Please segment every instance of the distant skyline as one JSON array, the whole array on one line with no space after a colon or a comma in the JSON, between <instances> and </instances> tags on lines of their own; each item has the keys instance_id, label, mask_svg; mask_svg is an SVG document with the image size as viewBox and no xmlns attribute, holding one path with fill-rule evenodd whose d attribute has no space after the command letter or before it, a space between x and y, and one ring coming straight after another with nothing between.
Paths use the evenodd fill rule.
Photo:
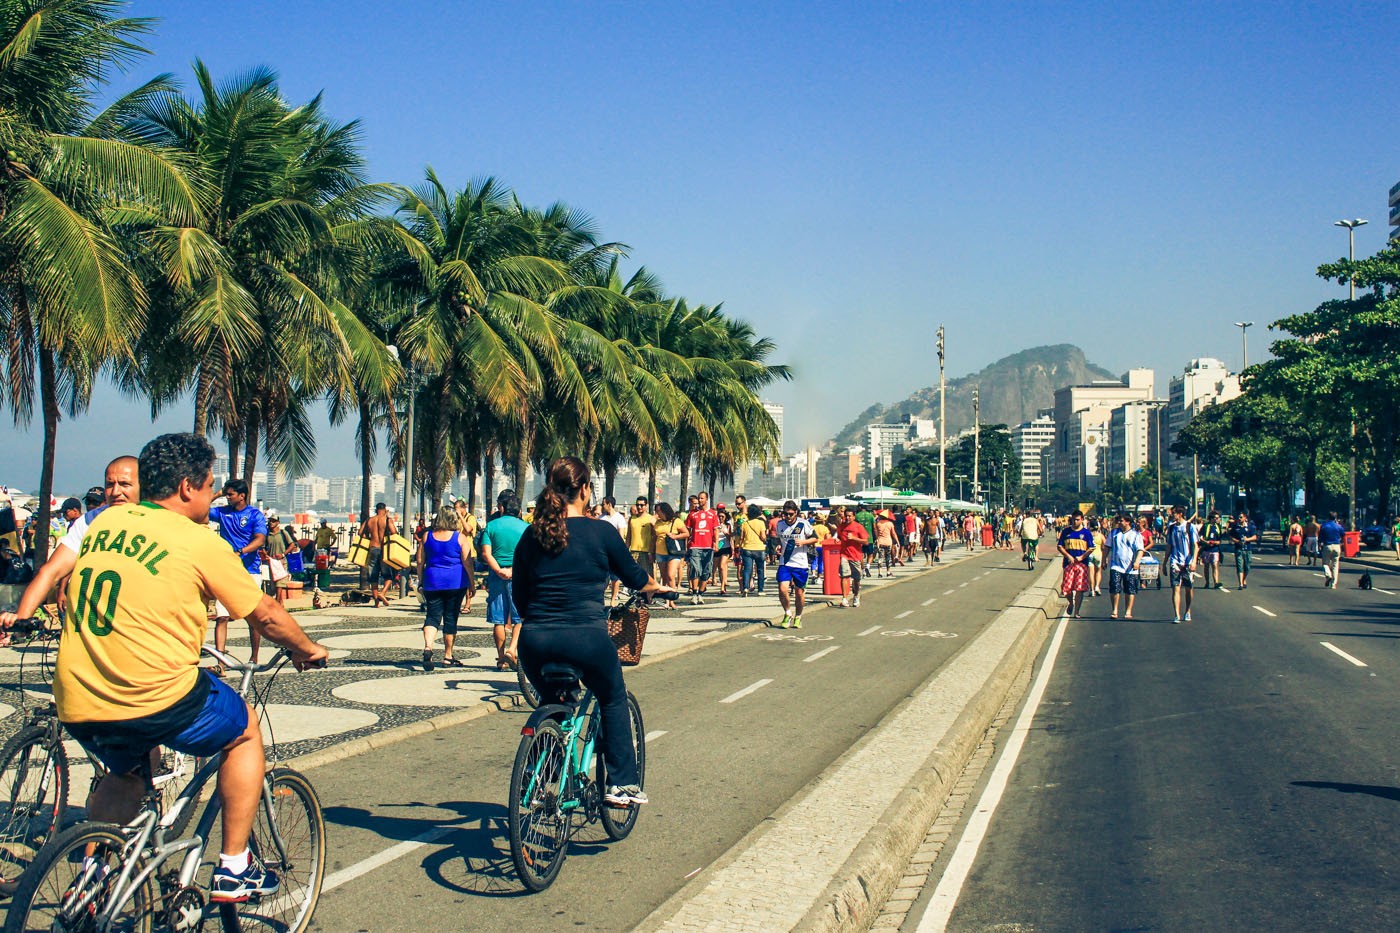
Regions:
<instances>
[{"instance_id":1,"label":"distant skyline","mask_svg":"<svg viewBox=\"0 0 1400 933\"><path fill-rule=\"evenodd\" d=\"M324 91L326 111L339 120L361 119L373 179L415 184L429 164L453 187L493 174L533 205L562 200L594 216L604 238L630 244L629 269L643 263L691 302L718 303L775 341L798 378L763 395L785 406L789 450L825 440L871 403L896 401L937 380L932 332L946 325L949 376L962 376L1027 346L1071 342L1111 372L1146 365L1164 382L1194 356L1240 364L1239 320L1251 320L1250 359L1263 359L1272 320L1311 308L1340 289L1313 277L1315 266L1346 254L1346 233L1332 221L1361 216L1356 254L1374 254L1388 236L1386 193L1400 177L1393 127L1393 88L1400 85L1400 61L1374 38L1400 33L1396 4L940 4L409 4L386 10L364 0L162 4L140 0L129 13L161 18L148 42L155 53L114 84L119 91L165 70L189 87L191 61L201 57L221 81L260 64L275 68L292 103ZM191 422L187 404L151 424L147 409L104 388L85 417L60 423L57 489L86 488L109 455ZM41 437L37 424L14 432L0 454L0 483L37 486ZM320 432L320 475L355 472L350 431Z\"/></svg>"}]
</instances>

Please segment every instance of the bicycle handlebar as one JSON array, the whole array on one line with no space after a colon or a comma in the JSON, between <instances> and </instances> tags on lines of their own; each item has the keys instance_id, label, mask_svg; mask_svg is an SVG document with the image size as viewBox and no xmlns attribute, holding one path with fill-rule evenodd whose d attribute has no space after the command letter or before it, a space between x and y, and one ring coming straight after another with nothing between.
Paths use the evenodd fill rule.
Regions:
<instances>
[{"instance_id":1,"label":"bicycle handlebar","mask_svg":"<svg viewBox=\"0 0 1400 933\"><path fill-rule=\"evenodd\" d=\"M206 644L201 646L201 653L213 658L221 664L226 670L241 673L250 671L255 674L267 672L292 657L291 652L284 648L280 648L267 663L259 665L241 661L223 652L211 645ZM325 668L325 660L307 665L307 669Z\"/></svg>"},{"instance_id":2,"label":"bicycle handlebar","mask_svg":"<svg viewBox=\"0 0 1400 933\"><path fill-rule=\"evenodd\" d=\"M11 634L22 637L40 635L52 637L58 637L58 629L49 629L44 620L32 618L25 619L17 619L8 630Z\"/></svg>"}]
</instances>

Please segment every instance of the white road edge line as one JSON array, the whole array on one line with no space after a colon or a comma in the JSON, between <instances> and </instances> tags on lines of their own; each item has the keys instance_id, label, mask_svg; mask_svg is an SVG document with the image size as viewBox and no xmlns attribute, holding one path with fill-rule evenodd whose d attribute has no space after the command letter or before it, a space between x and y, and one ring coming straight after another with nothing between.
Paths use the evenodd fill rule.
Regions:
<instances>
[{"instance_id":1,"label":"white road edge line","mask_svg":"<svg viewBox=\"0 0 1400 933\"><path fill-rule=\"evenodd\" d=\"M804 663L811 663L837 650L841 646L837 645L823 649L804 659Z\"/></svg>"},{"instance_id":2,"label":"white road edge line","mask_svg":"<svg viewBox=\"0 0 1400 933\"><path fill-rule=\"evenodd\" d=\"M930 605L936 601L937 597L931 597L923 601L921 605L926 607Z\"/></svg>"},{"instance_id":3,"label":"white road edge line","mask_svg":"<svg viewBox=\"0 0 1400 933\"><path fill-rule=\"evenodd\" d=\"M773 679L766 678L758 681L742 689L719 701L720 703L727 704L735 702L764 687L772 683Z\"/></svg>"},{"instance_id":4,"label":"white road edge line","mask_svg":"<svg viewBox=\"0 0 1400 933\"><path fill-rule=\"evenodd\" d=\"M1007 785L1046 689L1067 627L1067 616L1062 616L1043 665L1028 695L1023 709L1006 741L1005 750L997 764L982 795L916 928L916 933L941 933L945 930L988 828Z\"/></svg>"},{"instance_id":5,"label":"white road edge line","mask_svg":"<svg viewBox=\"0 0 1400 933\"><path fill-rule=\"evenodd\" d=\"M331 874L323 880L322 892L329 892L448 834L454 828L448 827L437 827L411 839L385 849L374 855Z\"/></svg>"},{"instance_id":6,"label":"white road edge line","mask_svg":"<svg viewBox=\"0 0 1400 933\"><path fill-rule=\"evenodd\" d=\"M1351 655L1329 642L1323 641L1321 645L1343 658L1354 665L1363 668L1368 666L1366 663Z\"/></svg>"},{"instance_id":7,"label":"white road edge line","mask_svg":"<svg viewBox=\"0 0 1400 933\"><path fill-rule=\"evenodd\" d=\"M667 730L655 730L647 733L645 736L644 741L648 743L665 735L668 734Z\"/></svg>"},{"instance_id":8,"label":"white road edge line","mask_svg":"<svg viewBox=\"0 0 1400 933\"><path fill-rule=\"evenodd\" d=\"M905 618L913 614L914 610L906 610L896 615L895 618L896 620Z\"/></svg>"},{"instance_id":9,"label":"white road edge line","mask_svg":"<svg viewBox=\"0 0 1400 933\"><path fill-rule=\"evenodd\" d=\"M881 625L875 625L857 634L855 637L863 637L873 633L881 629Z\"/></svg>"},{"instance_id":10,"label":"white road edge line","mask_svg":"<svg viewBox=\"0 0 1400 933\"><path fill-rule=\"evenodd\" d=\"M1227 593L1232 591L1230 589L1223 586L1219 586L1218 589L1222 592Z\"/></svg>"},{"instance_id":11,"label":"white road edge line","mask_svg":"<svg viewBox=\"0 0 1400 933\"><path fill-rule=\"evenodd\" d=\"M1385 589L1377 588L1373 586L1373 589L1377 592L1392 596L1397 595L1393 592Z\"/></svg>"},{"instance_id":12,"label":"white road edge line","mask_svg":"<svg viewBox=\"0 0 1400 933\"><path fill-rule=\"evenodd\" d=\"M1267 616L1271 618L1277 618L1276 614L1268 610L1263 607L1258 605L1254 605L1253 608Z\"/></svg>"}]
</instances>

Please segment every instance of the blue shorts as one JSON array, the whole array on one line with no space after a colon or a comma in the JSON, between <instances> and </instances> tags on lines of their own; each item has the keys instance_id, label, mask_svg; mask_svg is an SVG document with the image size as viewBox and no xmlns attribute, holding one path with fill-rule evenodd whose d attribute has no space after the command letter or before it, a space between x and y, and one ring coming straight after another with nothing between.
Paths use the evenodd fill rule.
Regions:
<instances>
[{"instance_id":1,"label":"blue shorts","mask_svg":"<svg viewBox=\"0 0 1400 933\"><path fill-rule=\"evenodd\" d=\"M486 617L488 623L494 625L504 625L520 621L520 616L513 600L513 581L502 579L494 573L489 573L486 579L487 598Z\"/></svg>"},{"instance_id":2,"label":"blue shorts","mask_svg":"<svg viewBox=\"0 0 1400 933\"><path fill-rule=\"evenodd\" d=\"M207 692L200 705L188 704L188 700L206 688L202 683L169 709L134 720L117 722L64 724L70 734L113 774L127 774L137 769L155 746L163 746L198 757L210 757L217 754L246 730L249 720L247 703L230 686L202 670L198 676L207 683Z\"/></svg>"},{"instance_id":3,"label":"blue shorts","mask_svg":"<svg viewBox=\"0 0 1400 933\"><path fill-rule=\"evenodd\" d=\"M791 582L797 589L805 589L808 580L809 568L800 568L781 566L777 569L776 578L778 583Z\"/></svg>"}]
</instances>

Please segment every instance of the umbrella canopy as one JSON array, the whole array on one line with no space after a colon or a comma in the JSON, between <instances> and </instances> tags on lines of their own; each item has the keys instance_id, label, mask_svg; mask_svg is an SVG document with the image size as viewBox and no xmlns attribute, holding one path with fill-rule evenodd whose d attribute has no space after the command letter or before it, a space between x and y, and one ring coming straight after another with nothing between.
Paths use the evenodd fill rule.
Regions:
<instances>
[{"instance_id":1,"label":"umbrella canopy","mask_svg":"<svg viewBox=\"0 0 1400 933\"><path fill-rule=\"evenodd\" d=\"M851 497L866 503L888 505L900 505L921 508L931 506L935 500L930 496L910 490L900 490L887 486L878 486L852 493Z\"/></svg>"},{"instance_id":2,"label":"umbrella canopy","mask_svg":"<svg viewBox=\"0 0 1400 933\"><path fill-rule=\"evenodd\" d=\"M757 505L761 508L770 508L783 505L783 501L760 496L752 497L747 500L749 504Z\"/></svg>"}]
</instances>

